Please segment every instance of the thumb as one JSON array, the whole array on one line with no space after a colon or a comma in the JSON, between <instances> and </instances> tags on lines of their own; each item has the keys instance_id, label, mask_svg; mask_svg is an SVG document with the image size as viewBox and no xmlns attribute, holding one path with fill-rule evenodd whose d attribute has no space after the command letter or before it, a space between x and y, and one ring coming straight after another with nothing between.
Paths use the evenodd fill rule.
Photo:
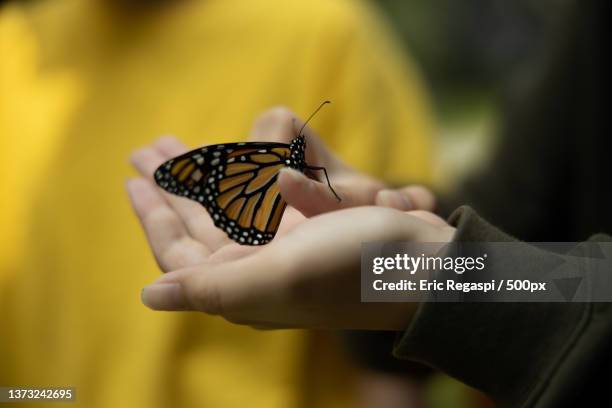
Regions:
<instances>
[{"instance_id":1,"label":"thumb","mask_svg":"<svg viewBox=\"0 0 612 408\"><path fill-rule=\"evenodd\" d=\"M144 287L141 293L142 303L151 309L161 311L199 311L212 315L218 315L238 323L241 314L256 311L262 299L272 303L279 296L284 296L278 285L287 277L286 264L279 260L275 251L262 249L249 256L241 258L235 261L203 263L197 266L174 271L161 276L153 283Z\"/></svg>"},{"instance_id":2,"label":"thumb","mask_svg":"<svg viewBox=\"0 0 612 408\"><path fill-rule=\"evenodd\" d=\"M375 205L392 208L404 211L420 210L429 211L433 211L435 207L435 196L430 190L422 186L416 185L415 185L393 190L389 189L382 190L377 193L375 200Z\"/></svg>"},{"instance_id":3,"label":"thumb","mask_svg":"<svg viewBox=\"0 0 612 408\"><path fill-rule=\"evenodd\" d=\"M357 185L353 186L341 185L334 185L334 188L342 201L338 200L326 184L310 179L303 174L293 169L287 168L283 168L280 172L278 181L281 194L287 203L301 212L304 216L309 217L328 212L345 208L363 205L371 205L374 201L375 196L378 189L373 185Z\"/></svg>"},{"instance_id":4,"label":"thumb","mask_svg":"<svg viewBox=\"0 0 612 408\"><path fill-rule=\"evenodd\" d=\"M151 309L156 310L176 311L181 310L189 310L193 309L187 296L184 283L193 272L193 268L187 268L185 269L173 271L161 276L153 283L144 287L141 292L141 300L143 304Z\"/></svg>"},{"instance_id":5,"label":"thumb","mask_svg":"<svg viewBox=\"0 0 612 408\"><path fill-rule=\"evenodd\" d=\"M151 309L159 311L200 311L215 315L221 313L220 283L215 265L205 263L199 266L173 271L161 276L153 283L144 287L141 292L141 300L143 304Z\"/></svg>"}]
</instances>

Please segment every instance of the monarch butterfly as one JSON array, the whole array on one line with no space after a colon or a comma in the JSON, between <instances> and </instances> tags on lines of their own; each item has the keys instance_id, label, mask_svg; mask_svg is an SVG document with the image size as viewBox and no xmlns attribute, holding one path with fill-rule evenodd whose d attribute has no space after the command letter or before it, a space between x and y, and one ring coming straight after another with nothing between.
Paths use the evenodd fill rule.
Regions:
<instances>
[{"instance_id":1,"label":"monarch butterfly","mask_svg":"<svg viewBox=\"0 0 612 408\"><path fill-rule=\"evenodd\" d=\"M155 181L165 191L197 201L206 208L212 218L215 226L221 229L233 240L242 245L263 245L272 240L277 231L287 203L281 197L277 181L279 171L284 167L290 167L303 173L308 170L323 170L330 189L337 199L341 200L332 187L325 168L308 165L305 161L306 142L302 133L309 120L329 101L324 101L311 115L290 144L270 142L248 142L210 145L190 151L167 161L157 168L154 174Z\"/></svg>"}]
</instances>

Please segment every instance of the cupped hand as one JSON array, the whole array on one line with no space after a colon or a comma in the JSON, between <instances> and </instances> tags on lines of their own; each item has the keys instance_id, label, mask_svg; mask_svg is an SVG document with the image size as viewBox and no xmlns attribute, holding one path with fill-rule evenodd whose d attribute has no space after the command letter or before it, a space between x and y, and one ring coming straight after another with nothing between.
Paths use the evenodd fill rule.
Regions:
<instances>
[{"instance_id":1,"label":"cupped hand","mask_svg":"<svg viewBox=\"0 0 612 408\"><path fill-rule=\"evenodd\" d=\"M393 208L405 211L414 210L433 211L435 204L434 195L423 186L413 185L398 189L391 189L383 182L360 172L345 164L330 151L319 137L310 127L306 126L303 131L306 141L306 162L312 166L326 167L333 188L342 199L338 201L329 188L321 174L317 178L323 182L316 181L290 168L281 170L279 180L281 194L288 203L307 217L339 209L368 205L375 205ZM251 140L289 143L297 136L304 123L292 112L282 106L267 111L258 118L251 134Z\"/></svg>"},{"instance_id":2,"label":"cupped hand","mask_svg":"<svg viewBox=\"0 0 612 408\"><path fill-rule=\"evenodd\" d=\"M412 240L448 242L454 230L438 217L428 211L412 211L408 213L389 209L372 207L345 209L353 206L376 205L408 210L433 208L433 195L423 188L415 186L399 190L386 189L384 183L355 171L331 154L320 139L306 127L306 159L310 165L326 167L335 188L344 199L339 203L324 184L290 170L282 170L279 181L283 197L300 211L288 206L275 239L270 245L254 247L237 245L214 225L208 214L198 203L165 193L154 184L152 174L161 163L186 151L186 147L173 138L165 137L133 153L130 160L142 176L128 181L127 188L132 205L143 227L153 253L161 269L168 273L143 290L143 303L156 310L197 310L222 316L231 321L261 328L308 327L383 329L403 328L414 305L361 303L359 297L359 276L360 244L364 241ZM289 142L295 137L301 124L290 111L282 108L275 108L262 115L253 128L250 140ZM313 216L334 210L343 210L307 219L303 216Z\"/></svg>"},{"instance_id":3,"label":"cupped hand","mask_svg":"<svg viewBox=\"0 0 612 408\"><path fill-rule=\"evenodd\" d=\"M174 137L162 137L152 144L135 151L129 158L142 177L128 180L127 188L132 205L144 229L152 251L159 265L164 272L196 264L203 261L231 259L256 251L257 247L241 246L230 240L225 233L216 228L208 214L198 203L163 192L153 182L153 172L163 162L184 152L188 149ZM307 217L334 210L356 206L376 205L404 210L433 210L434 196L426 189L420 186L410 186L396 190L387 189L384 183L357 171L345 164L331 153L322 141L307 125L304 130L306 137L306 160L311 165L325 167L336 190L342 198L341 202L337 201L326 184L311 179L296 171L283 169L279 177L279 182L281 193L289 205L286 210L277 234L281 236ZM269 109L256 120L248 141L271 141L289 143L298 133L304 123L285 107ZM169 240L166 231L172 231Z\"/></svg>"},{"instance_id":4,"label":"cupped hand","mask_svg":"<svg viewBox=\"0 0 612 408\"><path fill-rule=\"evenodd\" d=\"M255 251L260 247L238 245L223 232L215 227L208 213L200 204L185 198L166 193L156 186L153 180L153 174L156 168L165 161L185 152L187 148L174 137L162 137L150 146L143 147L132 154L130 160L141 176L128 180L126 186L132 206L142 225L154 256L162 271L166 272L206 262L218 262L228 259L236 259ZM282 235L305 218L293 208L287 208L277 234Z\"/></svg>"},{"instance_id":5,"label":"cupped hand","mask_svg":"<svg viewBox=\"0 0 612 408\"><path fill-rule=\"evenodd\" d=\"M392 209L377 207L360 207L328 213L308 219L266 245L239 258L217 262L204 261L199 264L168 273L143 289L142 298L144 303L154 310L195 310L221 316L232 322L262 328L280 328L297 327L314 328L395 330L405 328L416 305L409 303L361 303L360 298L360 273L361 243L369 241L399 241L450 242L455 230L433 214L422 212L406 213ZM175 239L169 230L167 240Z\"/></svg>"}]
</instances>

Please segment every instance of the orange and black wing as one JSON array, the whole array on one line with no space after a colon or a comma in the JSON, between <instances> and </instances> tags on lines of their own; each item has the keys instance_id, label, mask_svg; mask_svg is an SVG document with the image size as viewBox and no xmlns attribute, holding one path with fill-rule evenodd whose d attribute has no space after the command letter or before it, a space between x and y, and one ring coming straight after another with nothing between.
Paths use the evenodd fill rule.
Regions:
<instances>
[{"instance_id":1,"label":"orange and black wing","mask_svg":"<svg viewBox=\"0 0 612 408\"><path fill-rule=\"evenodd\" d=\"M208 211L217 227L225 231L229 237L240 244L251 245L260 245L268 242L276 235L286 204L280 194L277 182L278 172L287 165L291 152L289 145L280 143L256 143L237 143L209 146L191 151L166 162L157 169L154 175L157 184L168 192L194 200L202 204Z\"/></svg>"}]
</instances>

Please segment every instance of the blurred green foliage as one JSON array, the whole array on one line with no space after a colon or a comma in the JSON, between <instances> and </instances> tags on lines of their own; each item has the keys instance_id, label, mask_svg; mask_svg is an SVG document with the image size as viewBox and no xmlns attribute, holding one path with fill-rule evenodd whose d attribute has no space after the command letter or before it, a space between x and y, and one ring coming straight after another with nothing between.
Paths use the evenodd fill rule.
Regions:
<instances>
[{"instance_id":1,"label":"blurred green foliage","mask_svg":"<svg viewBox=\"0 0 612 408\"><path fill-rule=\"evenodd\" d=\"M547 44L547 36L569 2L568 0L464 0L460 1L446 0L376 0L383 8L409 51L419 62L436 94L457 90L495 87L535 57Z\"/></svg>"},{"instance_id":2,"label":"blurred green foliage","mask_svg":"<svg viewBox=\"0 0 612 408\"><path fill-rule=\"evenodd\" d=\"M437 187L443 190L454 185L464 176L482 163L495 143L497 120L500 115L500 97L506 92L511 92L514 81L524 75L529 75L530 68L547 47L554 43L555 26L562 18L572 0L371 0L382 8L407 51L418 63L431 91L438 120L439 131L437 136L439 147L436 158L435 175Z\"/></svg>"}]
</instances>

